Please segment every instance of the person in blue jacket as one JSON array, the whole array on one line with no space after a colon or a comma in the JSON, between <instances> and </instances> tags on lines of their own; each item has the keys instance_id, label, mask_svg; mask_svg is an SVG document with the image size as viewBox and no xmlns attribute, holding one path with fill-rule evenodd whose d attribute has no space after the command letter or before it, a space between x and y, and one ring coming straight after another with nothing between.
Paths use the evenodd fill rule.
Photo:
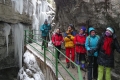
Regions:
<instances>
[{"instance_id":1,"label":"person in blue jacket","mask_svg":"<svg viewBox=\"0 0 120 80\"><path fill-rule=\"evenodd\" d=\"M89 34L86 39L85 46L86 49L88 53L87 52L88 58L88 63L89 61L88 68L88 80L92 80L93 77L95 80L97 80L98 72L97 68L98 69L97 59L98 53L99 52L95 51L97 47L98 42L100 38L98 35L96 35L95 29L92 27L90 27L89 30Z\"/></svg>"},{"instance_id":2,"label":"person in blue jacket","mask_svg":"<svg viewBox=\"0 0 120 80\"><path fill-rule=\"evenodd\" d=\"M51 29L51 25L49 24L48 23L47 19L46 19L43 25L40 26L40 31L42 32L41 37L42 35L42 39L45 39L42 41L42 48L43 50L43 45L45 45L45 42L44 40L48 41L49 41L49 32ZM48 44L46 41L46 46L47 48Z\"/></svg>"}]
</instances>

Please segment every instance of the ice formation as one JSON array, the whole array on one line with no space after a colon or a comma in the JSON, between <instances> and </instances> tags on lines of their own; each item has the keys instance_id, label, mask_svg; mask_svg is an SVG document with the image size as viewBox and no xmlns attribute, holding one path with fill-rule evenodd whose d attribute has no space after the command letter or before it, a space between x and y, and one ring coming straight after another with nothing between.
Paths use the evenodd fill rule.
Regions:
<instances>
[{"instance_id":1,"label":"ice formation","mask_svg":"<svg viewBox=\"0 0 120 80\"><path fill-rule=\"evenodd\" d=\"M14 6L15 10L16 11L20 13L21 15L23 12L23 0L11 0L12 2L12 6Z\"/></svg>"},{"instance_id":2,"label":"ice formation","mask_svg":"<svg viewBox=\"0 0 120 80\"><path fill-rule=\"evenodd\" d=\"M39 34L39 29L40 25L41 25L43 24L45 19L48 19L49 23L53 21L50 20L52 20L51 13L54 13L53 10L52 6L45 0L11 0L12 2L12 6L15 10L15 11L20 13L21 14L25 13L29 15L32 19L32 24L34 32L34 34ZM12 25L12 29L14 40L15 49L15 53L16 59L18 55L19 57L19 65L21 69L22 66L22 52L23 48L22 50L23 46L23 37L24 33L23 35L24 28L22 24L18 23L19 24L14 24ZM40 36L37 36L36 39L37 41L37 38Z\"/></svg>"},{"instance_id":3,"label":"ice formation","mask_svg":"<svg viewBox=\"0 0 120 80\"><path fill-rule=\"evenodd\" d=\"M25 45L23 43L24 42L24 26L22 24L18 23L18 24L12 24L11 26L12 26L13 37L14 37L14 49L15 51L14 51L15 52L15 56L17 61L18 60L19 66L21 68L22 67L22 53L23 53L23 46ZM18 59L19 59L19 60Z\"/></svg>"},{"instance_id":4,"label":"ice formation","mask_svg":"<svg viewBox=\"0 0 120 80\"><path fill-rule=\"evenodd\" d=\"M9 33L10 35L11 26L9 24L5 23L4 24L4 29L3 27L5 38L6 36L6 40L7 50L7 57L8 55L8 40L9 42L8 37Z\"/></svg>"}]
</instances>

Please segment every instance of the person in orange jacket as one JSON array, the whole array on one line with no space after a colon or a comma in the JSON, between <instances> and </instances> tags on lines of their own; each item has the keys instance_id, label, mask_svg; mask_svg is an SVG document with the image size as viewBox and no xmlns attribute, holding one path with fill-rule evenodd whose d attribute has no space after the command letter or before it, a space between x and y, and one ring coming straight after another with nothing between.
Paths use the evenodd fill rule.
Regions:
<instances>
[{"instance_id":1,"label":"person in orange jacket","mask_svg":"<svg viewBox=\"0 0 120 80\"><path fill-rule=\"evenodd\" d=\"M64 40L65 42L65 47L66 55L69 59L70 57L70 53L71 55L71 59L74 63L75 57L75 50L74 41L73 43L75 33L72 28L74 26L70 25L69 24L68 29L65 34ZM69 68L70 66L70 62L66 57L66 62L67 64L66 68ZM71 64L72 68L75 68L74 64Z\"/></svg>"}]
</instances>

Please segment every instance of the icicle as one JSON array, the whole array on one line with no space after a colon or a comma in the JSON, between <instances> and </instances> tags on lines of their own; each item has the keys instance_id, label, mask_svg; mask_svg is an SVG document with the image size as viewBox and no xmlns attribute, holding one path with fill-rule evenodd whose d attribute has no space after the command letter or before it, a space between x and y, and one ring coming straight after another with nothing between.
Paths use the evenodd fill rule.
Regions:
<instances>
[{"instance_id":1,"label":"icicle","mask_svg":"<svg viewBox=\"0 0 120 80\"><path fill-rule=\"evenodd\" d=\"M11 3L15 3L11 5L15 8L15 11L18 11L21 15L23 11L23 0L10 0L13 2Z\"/></svg>"},{"instance_id":2,"label":"icicle","mask_svg":"<svg viewBox=\"0 0 120 80\"><path fill-rule=\"evenodd\" d=\"M4 0L4 4L5 4L5 0Z\"/></svg>"},{"instance_id":3,"label":"icicle","mask_svg":"<svg viewBox=\"0 0 120 80\"><path fill-rule=\"evenodd\" d=\"M32 0L33 8L33 15L37 14L36 13L36 4L37 0Z\"/></svg>"},{"instance_id":4,"label":"icicle","mask_svg":"<svg viewBox=\"0 0 120 80\"><path fill-rule=\"evenodd\" d=\"M17 24L12 25L13 29L12 27L13 31L12 29L14 36L13 34L14 38L14 43L15 51L15 55L16 59L19 59L19 66L21 69L22 65L22 57L23 45L24 37L23 39L24 31L23 33L24 30L23 25L19 23Z\"/></svg>"},{"instance_id":5,"label":"icicle","mask_svg":"<svg viewBox=\"0 0 120 80\"><path fill-rule=\"evenodd\" d=\"M7 57L8 55L8 40L9 42L8 37L9 33L10 35L11 26L9 24L5 23L4 24L5 28L4 26L4 34L6 38L7 50Z\"/></svg>"}]
</instances>

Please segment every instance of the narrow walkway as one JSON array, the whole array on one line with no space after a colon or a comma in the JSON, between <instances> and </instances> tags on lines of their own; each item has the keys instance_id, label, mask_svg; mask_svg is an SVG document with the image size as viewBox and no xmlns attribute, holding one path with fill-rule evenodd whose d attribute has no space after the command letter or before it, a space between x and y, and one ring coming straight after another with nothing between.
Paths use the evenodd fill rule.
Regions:
<instances>
[{"instance_id":1,"label":"narrow walkway","mask_svg":"<svg viewBox=\"0 0 120 80\"><path fill-rule=\"evenodd\" d=\"M33 54L34 52L36 56L39 56L44 60L42 55L37 51L33 48L34 47L37 49L38 50L42 52L44 51L40 49L42 48L41 47L35 43L30 44L32 45L33 47L30 46L30 45L25 46L27 47L28 50L29 48L30 52L31 50ZM58 64L59 68L59 70L62 74L64 76L65 80L72 80L70 76L69 75L60 64ZM78 77L77 68L74 68L74 70L71 66L68 70L70 70L68 71L74 75L72 76L75 76L77 80L78 80ZM50 54L47 50L46 55L47 57L51 58L52 61L55 62L55 58L51 55L53 54ZM64 66L66 66L65 57L61 55L60 58L61 61ZM53 66L50 61L47 60L46 63L54 70L55 70ZM82 80L87 80L87 72L86 74L83 70L82 72L83 78L85 75L85 79ZM53 51L54 51L52 47L50 45L48 48ZM41 44L41 42L37 42L40 44ZM64 79L59 79L59 80L63 80ZM60 78L60 76L58 77ZM36 55L36 53L37 53L37 54Z\"/></svg>"}]
</instances>

